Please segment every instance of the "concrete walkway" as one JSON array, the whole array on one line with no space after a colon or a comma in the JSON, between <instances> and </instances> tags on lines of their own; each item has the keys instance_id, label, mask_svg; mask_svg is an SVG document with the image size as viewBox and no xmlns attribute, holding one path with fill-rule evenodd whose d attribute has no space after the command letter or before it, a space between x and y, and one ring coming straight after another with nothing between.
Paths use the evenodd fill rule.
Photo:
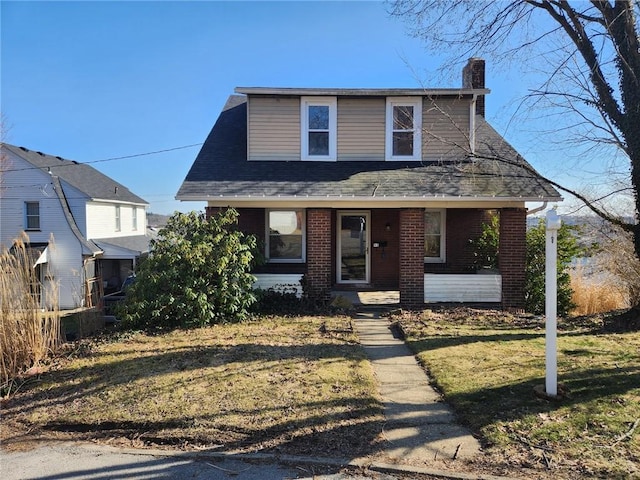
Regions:
<instances>
[{"instance_id":1,"label":"concrete walkway","mask_svg":"<svg viewBox=\"0 0 640 480\"><path fill-rule=\"evenodd\" d=\"M470 458L479 452L480 444L467 429L457 424L454 416L451 410L429 383L427 375L417 362L415 357L403 341L394 337L390 329L389 321L381 318L377 312L364 312L356 315L354 324L362 345L371 360L378 382L383 402L386 421L384 436L389 443L383 455L389 461L416 465L430 463L436 460L448 460Z\"/></svg>"}]
</instances>

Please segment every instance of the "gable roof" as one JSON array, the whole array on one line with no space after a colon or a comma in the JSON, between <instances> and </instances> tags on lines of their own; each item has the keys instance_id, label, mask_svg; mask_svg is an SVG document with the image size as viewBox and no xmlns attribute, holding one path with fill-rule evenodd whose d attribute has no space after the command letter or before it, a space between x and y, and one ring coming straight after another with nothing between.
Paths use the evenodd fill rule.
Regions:
<instances>
[{"instance_id":1,"label":"gable roof","mask_svg":"<svg viewBox=\"0 0 640 480\"><path fill-rule=\"evenodd\" d=\"M59 178L94 200L104 200L118 202L123 202L144 205L149 204L145 200L131 192L127 187L100 172L89 165L34 151L25 148L2 143L2 147L10 151L36 168Z\"/></svg>"},{"instance_id":2,"label":"gable roof","mask_svg":"<svg viewBox=\"0 0 640 480\"><path fill-rule=\"evenodd\" d=\"M549 183L540 178L531 166L480 116L476 116L476 157L462 156L454 161L438 162L332 161L248 161L247 156L247 100L245 96L231 95L175 197L180 200L209 200L232 201L236 199L332 199L337 201L347 198L371 201L389 199L423 200L486 199L517 201L559 201L562 197Z\"/></svg>"}]
</instances>

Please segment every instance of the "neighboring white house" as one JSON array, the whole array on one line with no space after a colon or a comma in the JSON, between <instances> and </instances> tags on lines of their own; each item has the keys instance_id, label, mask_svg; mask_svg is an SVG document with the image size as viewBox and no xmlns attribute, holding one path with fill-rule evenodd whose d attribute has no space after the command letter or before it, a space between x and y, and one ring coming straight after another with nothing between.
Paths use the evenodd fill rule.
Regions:
<instances>
[{"instance_id":1,"label":"neighboring white house","mask_svg":"<svg viewBox=\"0 0 640 480\"><path fill-rule=\"evenodd\" d=\"M147 234L146 209L148 203L117 182L88 165L3 143L1 147L0 178L0 244L9 250L23 231L27 234L38 274L44 288L50 288L53 282L57 287L59 308L64 309L98 305L103 294L117 290L125 278L133 271L137 257L148 251L150 238Z\"/></svg>"}]
</instances>

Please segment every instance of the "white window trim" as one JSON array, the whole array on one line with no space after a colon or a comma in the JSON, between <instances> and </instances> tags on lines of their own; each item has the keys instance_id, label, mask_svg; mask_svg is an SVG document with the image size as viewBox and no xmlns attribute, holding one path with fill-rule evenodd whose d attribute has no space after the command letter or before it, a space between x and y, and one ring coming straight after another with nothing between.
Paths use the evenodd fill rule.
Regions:
<instances>
[{"instance_id":1,"label":"white window trim","mask_svg":"<svg viewBox=\"0 0 640 480\"><path fill-rule=\"evenodd\" d=\"M385 153L387 161L417 161L422 160L422 97L386 97L386 117L385 140ZM414 135L413 150L413 155L393 155L393 106L414 106L414 120L413 131Z\"/></svg>"},{"instance_id":2,"label":"white window trim","mask_svg":"<svg viewBox=\"0 0 640 480\"><path fill-rule=\"evenodd\" d=\"M275 209L265 209L265 256L267 263L306 263L306 210L302 208L277 208ZM302 213L301 223L302 237L302 242L301 259L287 259L277 258L273 259L269 257L270 247L270 242L271 234L270 236L269 213L272 212L276 212L279 211L287 212L294 211L301 211Z\"/></svg>"},{"instance_id":3,"label":"white window trim","mask_svg":"<svg viewBox=\"0 0 640 480\"><path fill-rule=\"evenodd\" d=\"M337 157L337 97L328 97L302 96L301 101L301 159L307 161L336 161ZM309 127L308 106L329 106L329 155L309 155L308 134Z\"/></svg>"},{"instance_id":4,"label":"white window trim","mask_svg":"<svg viewBox=\"0 0 640 480\"><path fill-rule=\"evenodd\" d=\"M440 247L440 257L424 257L424 263L446 263L446 209L425 209L425 213L441 212L441 227L440 240L441 238ZM423 237L425 234L423 231Z\"/></svg>"},{"instance_id":5,"label":"white window trim","mask_svg":"<svg viewBox=\"0 0 640 480\"><path fill-rule=\"evenodd\" d=\"M132 209L132 229L133 231L137 231L138 229L138 214L137 207L134 206Z\"/></svg>"},{"instance_id":6,"label":"white window trim","mask_svg":"<svg viewBox=\"0 0 640 480\"><path fill-rule=\"evenodd\" d=\"M41 231L42 218L41 216L40 201L24 201L24 226L25 231ZM29 227L29 223L28 220L30 216L28 214L28 204L38 204L38 228L33 228Z\"/></svg>"}]
</instances>

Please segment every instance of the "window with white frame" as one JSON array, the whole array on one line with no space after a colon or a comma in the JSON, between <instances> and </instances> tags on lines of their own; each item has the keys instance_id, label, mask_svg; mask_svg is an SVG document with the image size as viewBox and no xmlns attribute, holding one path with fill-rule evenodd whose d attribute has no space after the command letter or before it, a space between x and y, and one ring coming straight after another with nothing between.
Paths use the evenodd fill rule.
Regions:
<instances>
[{"instance_id":1,"label":"window with white frame","mask_svg":"<svg viewBox=\"0 0 640 480\"><path fill-rule=\"evenodd\" d=\"M39 202L25 202L25 230L40 230L40 215Z\"/></svg>"},{"instance_id":2,"label":"window with white frame","mask_svg":"<svg viewBox=\"0 0 640 480\"><path fill-rule=\"evenodd\" d=\"M120 231L121 229L121 210L119 205L115 205L115 231Z\"/></svg>"},{"instance_id":3,"label":"window with white frame","mask_svg":"<svg viewBox=\"0 0 640 480\"><path fill-rule=\"evenodd\" d=\"M424 261L427 263L445 263L445 233L446 217L445 210L426 210L424 223L425 227L424 238Z\"/></svg>"},{"instance_id":4,"label":"window with white frame","mask_svg":"<svg viewBox=\"0 0 640 480\"><path fill-rule=\"evenodd\" d=\"M137 207L134 206L132 209L132 229L133 231L137 231L138 227L138 212Z\"/></svg>"},{"instance_id":5,"label":"window with white frame","mask_svg":"<svg viewBox=\"0 0 640 480\"><path fill-rule=\"evenodd\" d=\"M303 262L305 259L305 225L304 210L300 209L290 210L268 210L266 215L267 227L267 235L266 256L270 262L279 262L286 263Z\"/></svg>"},{"instance_id":6,"label":"window with white frame","mask_svg":"<svg viewBox=\"0 0 640 480\"><path fill-rule=\"evenodd\" d=\"M421 160L422 99L419 97L388 97L386 101L386 156L387 160Z\"/></svg>"},{"instance_id":7,"label":"window with white frame","mask_svg":"<svg viewBox=\"0 0 640 480\"><path fill-rule=\"evenodd\" d=\"M337 153L337 101L336 97L301 97L301 154L302 160L316 160L320 161L327 160L336 160Z\"/></svg>"}]
</instances>

